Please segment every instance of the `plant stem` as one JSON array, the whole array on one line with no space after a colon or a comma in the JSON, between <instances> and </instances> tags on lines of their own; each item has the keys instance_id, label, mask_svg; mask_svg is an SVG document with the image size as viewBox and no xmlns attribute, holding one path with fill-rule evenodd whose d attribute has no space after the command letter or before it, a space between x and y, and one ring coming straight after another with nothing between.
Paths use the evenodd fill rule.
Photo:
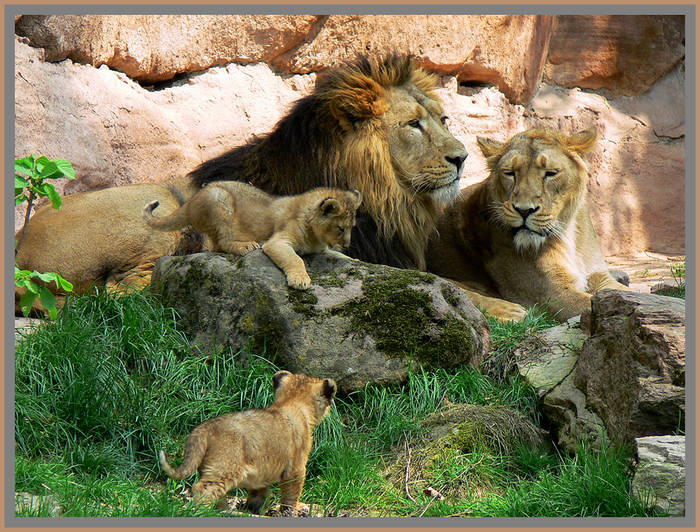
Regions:
<instances>
[{"instance_id":1,"label":"plant stem","mask_svg":"<svg viewBox=\"0 0 700 532\"><path fill-rule=\"evenodd\" d=\"M23 239L25 235L27 225L29 220L34 198L35 198L34 192L30 190L29 194L28 203L26 210L24 222L22 229L15 248L15 257L18 252Z\"/></svg>"}]
</instances>

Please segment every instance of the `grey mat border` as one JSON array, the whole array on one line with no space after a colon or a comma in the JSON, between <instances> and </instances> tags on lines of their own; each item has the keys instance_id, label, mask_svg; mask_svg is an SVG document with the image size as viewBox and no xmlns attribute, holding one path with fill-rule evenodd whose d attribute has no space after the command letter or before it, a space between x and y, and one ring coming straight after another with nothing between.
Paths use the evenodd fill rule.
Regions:
<instances>
[{"instance_id":1,"label":"grey mat border","mask_svg":"<svg viewBox=\"0 0 700 532\"><path fill-rule=\"evenodd\" d=\"M686 300L687 322L693 325L686 328L686 353L691 353L686 362L692 385L686 387L687 401L692 415L687 417L687 441L686 469L688 480L686 484L687 514L685 518L455 518L330 518L297 520L232 518L67 518L51 519L14 517L14 446L11 438L14 431L14 389L14 359L13 308L14 294L9 278L5 284L5 438L4 442L5 472L5 527L99 528L106 527L222 527L253 528L286 527L293 528L404 527L417 528L572 527L694 527L696 522L695 497L696 460L695 361L696 333L695 328L695 253L696 249L695 162L696 133L695 124L695 100L696 78L696 48L695 5L681 4L638 5L626 4L598 5L575 4L567 5L531 4L478 5L462 4L404 5L389 4L361 5L343 4L197 5L193 6L148 4L140 5L107 4L81 5L26 4L5 6L5 157L7 176L12 175L10 165L14 158L14 15L27 14L405 14L509 14L686 15L686 262L688 293ZM12 271L14 224L13 205L5 201L5 272ZM10 182L7 178L4 198L11 199Z\"/></svg>"}]
</instances>

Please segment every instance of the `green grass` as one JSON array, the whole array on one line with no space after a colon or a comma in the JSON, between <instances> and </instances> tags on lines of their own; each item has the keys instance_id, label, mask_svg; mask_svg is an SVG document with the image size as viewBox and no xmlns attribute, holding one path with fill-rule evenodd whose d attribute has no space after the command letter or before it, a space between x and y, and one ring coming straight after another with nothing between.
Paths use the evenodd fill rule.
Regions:
<instances>
[{"instance_id":1,"label":"green grass","mask_svg":"<svg viewBox=\"0 0 700 532\"><path fill-rule=\"evenodd\" d=\"M271 377L278 368L262 354L222 351L198 355L175 324L175 316L146 292L118 298L100 294L72 298L55 323L49 323L19 343L16 350L15 467L16 491L51 496L59 502L63 516L227 516L214 508L193 505L185 496L196 477L175 483L159 471L157 452L164 448L175 462L181 459L185 437L201 421L226 412L269 405L273 398ZM384 471L407 446L416 446L422 433L419 422L447 400L454 403L497 404L517 408L536 422L539 418L534 391L512 376L489 378L470 368L430 371L417 368L403 386L368 387L343 397L338 397L327 419L317 428L302 499L316 514L357 516L520 515L650 515L625 497L630 482L623 454L582 452L572 459L529 449L508 457L483 451L446 458L439 465L440 488L465 482L470 498L437 501L421 493L413 493L414 503L405 495L404 487L389 483ZM495 356L507 358L517 340L550 323L533 311L525 323L502 326L491 321ZM48 508L19 510L19 516L47 515ZM272 502L277 502L278 489L273 489Z\"/></svg>"}]
</instances>

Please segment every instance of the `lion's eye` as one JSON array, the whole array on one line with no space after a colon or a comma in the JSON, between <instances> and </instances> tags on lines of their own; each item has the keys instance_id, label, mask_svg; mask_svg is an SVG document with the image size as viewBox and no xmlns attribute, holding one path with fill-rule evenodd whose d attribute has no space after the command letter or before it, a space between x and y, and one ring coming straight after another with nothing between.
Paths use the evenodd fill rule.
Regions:
<instances>
[{"instance_id":1,"label":"lion's eye","mask_svg":"<svg viewBox=\"0 0 700 532\"><path fill-rule=\"evenodd\" d=\"M446 126L449 125L450 121L449 117L447 116L442 116L440 119L441 123Z\"/></svg>"},{"instance_id":2,"label":"lion's eye","mask_svg":"<svg viewBox=\"0 0 700 532\"><path fill-rule=\"evenodd\" d=\"M414 119L407 122L407 124L408 126L419 129L422 129L422 126L419 119Z\"/></svg>"},{"instance_id":3,"label":"lion's eye","mask_svg":"<svg viewBox=\"0 0 700 532\"><path fill-rule=\"evenodd\" d=\"M503 175L509 177L509 178L513 178L515 176L515 172L511 169L503 169L502 172Z\"/></svg>"},{"instance_id":4,"label":"lion's eye","mask_svg":"<svg viewBox=\"0 0 700 532\"><path fill-rule=\"evenodd\" d=\"M558 174L560 170L556 169L552 169L550 170L546 170L545 173L545 178L548 177L552 177Z\"/></svg>"}]
</instances>

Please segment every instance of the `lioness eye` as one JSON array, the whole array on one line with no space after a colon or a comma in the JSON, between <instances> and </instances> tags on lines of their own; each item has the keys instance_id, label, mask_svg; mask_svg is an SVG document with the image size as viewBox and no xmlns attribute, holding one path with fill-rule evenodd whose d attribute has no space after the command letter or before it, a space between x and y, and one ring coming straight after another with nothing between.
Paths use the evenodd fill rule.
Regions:
<instances>
[{"instance_id":1,"label":"lioness eye","mask_svg":"<svg viewBox=\"0 0 700 532\"><path fill-rule=\"evenodd\" d=\"M419 129L422 129L422 127L419 119L414 119L407 122L407 124L408 126Z\"/></svg>"},{"instance_id":2,"label":"lioness eye","mask_svg":"<svg viewBox=\"0 0 700 532\"><path fill-rule=\"evenodd\" d=\"M558 174L560 170L554 169L551 170L546 170L545 173L545 177L552 177Z\"/></svg>"},{"instance_id":3,"label":"lioness eye","mask_svg":"<svg viewBox=\"0 0 700 532\"><path fill-rule=\"evenodd\" d=\"M515 173L513 170L509 169L503 169L502 171L503 175L507 176L508 177L514 177Z\"/></svg>"},{"instance_id":4,"label":"lioness eye","mask_svg":"<svg viewBox=\"0 0 700 532\"><path fill-rule=\"evenodd\" d=\"M450 121L449 117L445 116L442 116L440 119L440 120L442 124L447 126L448 125Z\"/></svg>"}]
</instances>

